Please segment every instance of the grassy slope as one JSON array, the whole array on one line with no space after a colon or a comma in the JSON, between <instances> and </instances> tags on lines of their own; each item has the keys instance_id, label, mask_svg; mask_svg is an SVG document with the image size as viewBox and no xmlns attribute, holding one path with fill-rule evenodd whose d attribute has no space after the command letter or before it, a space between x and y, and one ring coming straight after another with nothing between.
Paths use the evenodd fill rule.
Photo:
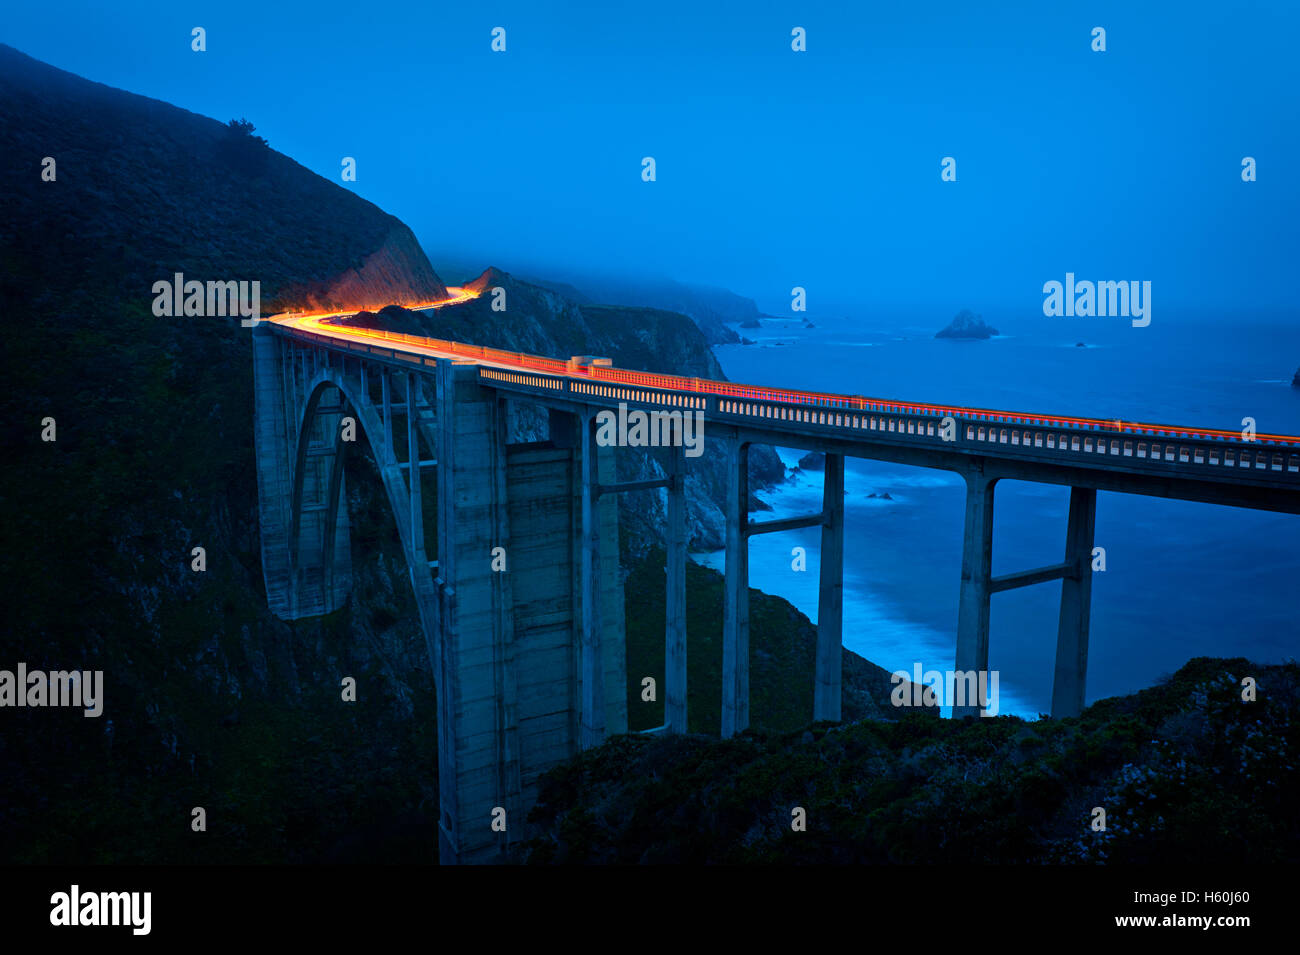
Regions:
<instances>
[{"instance_id":1,"label":"grassy slope","mask_svg":"<svg viewBox=\"0 0 1300 955\"><path fill-rule=\"evenodd\" d=\"M548 776L533 818L547 834L532 844L532 862L852 863L975 862L1022 863L1083 862L1186 863L1295 862L1300 855L1300 828L1293 812L1300 790L1297 762L1300 665L1257 667L1245 661L1197 658L1163 684L1130 696L1097 702L1078 719L1032 722L1008 716L957 722L912 716L898 722L864 721L840 727L732 739L627 737L615 740ZM1259 699L1244 703L1240 679L1247 674L1258 679ZM792 808L807 810L807 831L791 831ZM1107 810L1106 830L1092 830L1093 807Z\"/></svg>"}]
</instances>

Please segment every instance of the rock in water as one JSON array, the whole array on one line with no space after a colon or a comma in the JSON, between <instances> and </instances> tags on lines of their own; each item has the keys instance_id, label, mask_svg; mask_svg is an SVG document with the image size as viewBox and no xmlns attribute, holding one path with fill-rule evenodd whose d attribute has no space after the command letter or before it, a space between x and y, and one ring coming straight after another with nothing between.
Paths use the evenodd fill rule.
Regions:
<instances>
[{"instance_id":1,"label":"rock in water","mask_svg":"<svg viewBox=\"0 0 1300 955\"><path fill-rule=\"evenodd\" d=\"M985 339L998 334L998 330L983 322L982 317L974 314L968 310L963 310L958 313L950 324L934 336L938 338Z\"/></svg>"},{"instance_id":2,"label":"rock in water","mask_svg":"<svg viewBox=\"0 0 1300 955\"><path fill-rule=\"evenodd\" d=\"M1300 369L1297 370L1294 377L1293 376L1292 387L1300 388Z\"/></svg>"},{"instance_id":3,"label":"rock in water","mask_svg":"<svg viewBox=\"0 0 1300 955\"><path fill-rule=\"evenodd\" d=\"M798 464L801 469L820 471L825 469L825 454L822 452L809 452L799 459Z\"/></svg>"}]
</instances>

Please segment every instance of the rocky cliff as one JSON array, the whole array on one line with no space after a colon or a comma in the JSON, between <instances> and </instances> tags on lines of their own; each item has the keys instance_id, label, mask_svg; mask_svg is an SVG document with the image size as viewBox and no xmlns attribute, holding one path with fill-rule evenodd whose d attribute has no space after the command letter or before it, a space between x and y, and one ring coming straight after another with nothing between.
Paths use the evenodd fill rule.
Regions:
<instances>
[{"instance_id":1,"label":"rocky cliff","mask_svg":"<svg viewBox=\"0 0 1300 955\"><path fill-rule=\"evenodd\" d=\"M697 325L710 345L740 343L740 336L727 325L735 323L755 322L761 314L753 300L722 288L694 285L667 279L636 278L584 275L568 276L563 286L551 278L529 280L552 289L577 291L588 300L620 305L656 308L688 315Z\"/></svg>"}]
</instances>

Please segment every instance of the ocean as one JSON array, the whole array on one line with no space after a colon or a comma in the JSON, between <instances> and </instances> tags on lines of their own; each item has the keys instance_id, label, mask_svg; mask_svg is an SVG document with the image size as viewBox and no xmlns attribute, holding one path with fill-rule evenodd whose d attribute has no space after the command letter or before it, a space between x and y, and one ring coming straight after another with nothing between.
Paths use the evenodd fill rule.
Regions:
<instances>
[{"instance_id":1,"label":"ocean","mask_svg":"<svg viewBox=\"0 0 1300 955\"><path fill-rule=\"evenodd\" d=\"M1300 434L1300 390L1289 386L1300 359L1300 315L1222 317L1157 310L1149 327L1134 329L1126 319L983 314L1002 334L983 342L934 339L951 316L883 312L817 316L764 321L762 329L737 329L757 344L714 348L731 381L890 398L1239 430L1248 416L1260 433ZM1087 701L1133 692L1151 685L1195 656L1241 656L1262 664L1295 659L1300 645L1300 517L1100 491L1097 506L1096 544L1106 551L1106 569L1093 577ZM844 644L887 670L951 670L954 666L965 482L948 472L851 459L846 464ZM1050 710L1060 584L1049 582L992 596L989 666L1000 673L1000 711L1033 719ZM994 575L1059 562L1063 553L1069 488L1004 481L996 489L993 567ZM785 597L816 621L819 529L756 536L750 543L750 586ZM804 470L786 486L762 495L778 517L820 509L821 473ZM793 570L793 547L806 548L807 571ZM787 466L796 466L802 451L777 449ZM721 570L723 553L694 556Z\"/></svg>"}]
</instances>

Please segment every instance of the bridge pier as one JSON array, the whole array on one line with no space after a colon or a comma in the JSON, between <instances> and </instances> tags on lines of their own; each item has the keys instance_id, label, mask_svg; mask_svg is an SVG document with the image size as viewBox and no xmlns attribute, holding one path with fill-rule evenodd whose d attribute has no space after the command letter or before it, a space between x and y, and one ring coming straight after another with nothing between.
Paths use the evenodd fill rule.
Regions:
<instances>
[{"instance_id":1,"label":"bridge pier","mask_svg":"<svg viewBox=\"0 0 1300 955\"><path fill-rule=\"evenodd\" d=\"M1080 714L1084 706L1089 636L1092 571L1092 553L1095 537L1096 489L1071 487L1064 562L1072 569L1063 579L1051 709L1053 718L1073 717Z\"/></svg>"},{"instance_id":2,"label":"bridge pier","mask_svg":"<svg viewBox=\"0 0 1300 955\"><path fill-rule=\"evenodd\" d=\"M510 819L518 794L502 791L502 780L509 775L506 742L512 716L500 694L502 670L513 640L511 616L502 612L500 575L493 570L493 547L509 547L507 518L496 477L506 466L495 393L479 388L473 365L439 361L436 376L437 415L439 422L438 477L438 588L440 600L440 667L438 729L440 805L440 858L443 863L492 861L505 849L511 821L522 826L523 819ZM492 830L493 814L498 807L506 810L506 833ZM418 469L412 467L412 488L418 482ZM408 398L414 398L414 384L408 384ZM408 416L408 435L413 431L412 416Z\"/></svg>"},{"instance_id":3,"label":"bridge pier","mask_svg":"<svg viewBox=\"0 0 1300 955\"><path fill-rule=\"evenodd\" d=\"M1052 717L1077 716L1083 709L1086 680L1091 594L1091 564L1095 530L1096 488L1071 487L1064 561L1059 564L993 577L991 573L994 488L998 477L989 477L982 468L965 473L967 487L961 584L955 669L960 673L988 671L991 594L1060 578L1062 585L1052 699ZM966 699L963 706L953 706L954 718L980 715L981 706Z\"/></svg>"},{"instance_id":4,"label":"bridge pier","mask_svg":"<svg viewBox=\"0 0 1300 955\"><path fill-rule=\"evenodd\" d=\"M581 536L580 543L581 565L580 574L581 642L581 708L580 745L583 750L599 745L605 736L604 675L601 639L601 604L599 590L600 558L600 525L598 507L599 466L595 416L587 411L581 418Z\"/></svg>"},{"instance_id":5,"label":"bridge pier","mask_svg":"<svg viewBox=\"0 0 1300 955\"><path fill-rule=\"evenodd\" d=\"M297 388L292 386L294 367L291 349L282 345L266 324L260 323L252 330L254 381L254 435L259 496L258 503L262 570L269 608L279 617L291 619L292 572L289 549L293 479L290 450L296 443L296 437L290 433L297 423Z\"/></svg>"},{"instance_id":6,"label":"bridge pier","mask_svg":"<svg viewBox=\"0 0 1300 955\"><path fill-rule=\"evenodd\" d=\"M841 721L843 574L844 542L844 455L827 452L825 459L823 498L823 517L819 574L819 590L814 708L813 721Z\"/></svg>"},{"instance_id":7,"label":"bridge pier","mask_svg":"<svg viewBox=\"0 0 1300 955\"><path fill-rule=\"evenodd\" d=\"M338 507L344 494L343 463L347 445L342 439L343 393L328 380L298 379L294 361L268 327L257 326L253 336L255 409L254 427L263 577L270 609L283 619L297 619L334 612L344 604L351 587L350 525L346 507Z\"/></svg>"},{"instance_id":8,"label":"bridge pier","mask_svg":"<svg viewBox=\"0 0 1300 955\"><path fill-rule=\"evenodd\" d=\"M728 450L728 478L726 508L727 523L724 580L723 659L722 683L721 736L727 738L747 729L749 724L749 596L748 569L748 497L749 443L736 436L730 439Z\"/></svg>"},{"instance_id":9,"label":"bridge pier","mask_svg":"<svg viewBox=\"0 0 1300 955\"><path fill-rule=\"evenodd\" d=\"M685 487L685 447L679 443L667 451L670 461L667 494L665 679L665 726L668 733L688 733L687 690L686 575L687 541Z\"/></svg>"},{"instance_id":10,"label":"bridge pier","mask_svg":"<svg viewBox=\"0 0 1300 955\"><path fill-rule=\"evenodd\" d=\"M994 489L997 479L986 476L982 465L963 474L967 484L955 668L959 672L984 672L988 670L989 636L991 593L992 540ZM980 706L967 700L963 706L954 706L952 716L956 718L980 715Z\"/></svg>"}]
</instances>

